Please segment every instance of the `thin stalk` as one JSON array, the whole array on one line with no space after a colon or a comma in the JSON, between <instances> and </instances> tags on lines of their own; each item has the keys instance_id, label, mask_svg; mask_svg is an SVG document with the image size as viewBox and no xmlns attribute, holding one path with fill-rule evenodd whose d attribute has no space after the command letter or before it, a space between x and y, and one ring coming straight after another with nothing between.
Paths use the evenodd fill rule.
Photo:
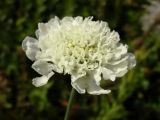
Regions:
<instances>
[{"instance_id":1,"label":"thin stalk","mask_svg":"<svg viewBox=\"0 0 160 120\"><path fill-rule=\"evenodd\" d=\"M75 93L75 89L73 87L70 94L70 96L69 101L67 106L67 110L66 111L64 120L68 120L69 116L69 113L72 105L73 99Z\"/></svg>"}]
</instances>

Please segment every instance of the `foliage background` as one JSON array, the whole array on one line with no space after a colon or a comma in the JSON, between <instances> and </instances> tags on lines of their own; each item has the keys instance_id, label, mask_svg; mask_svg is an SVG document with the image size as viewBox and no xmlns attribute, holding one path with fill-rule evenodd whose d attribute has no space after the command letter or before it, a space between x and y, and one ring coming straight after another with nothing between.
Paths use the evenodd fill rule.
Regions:
<instances>
[{"instance_id":1,"label":"foliage background","mask_svg":"<svg viewBox=\"0 0 160 120\"><path fill-rule=\"evenodd\" d=\"M103 20L108 22L110 27L120 33L121 41L130 45L129 51L134 51L137 61L137 66L121 79L117 79L115 83L108 82L108 83L102 83L104 88L111 88L113 93L106 95L94 96L86 94L84 95L76 94L71 114L70 120L160 120L160 53L159 55L160 47L160 31L150 31L146 33L142 31L141 26L140 19L145 12L143 6L150 4L145 0L1 0L0 3L0 120L63 120L64 115L71 87L70 82L70 76L65 76L56 74L49 82L47 85L36 89L31 83L31 79L38 74L30 67L32 62L27 59L21 47L22 40L27 36L35 36L34 33L37 28L37 22L45 22L54 16L58 16L61 18L65 16L94 16L94 20Z\"/></svg>"}]
</instances>

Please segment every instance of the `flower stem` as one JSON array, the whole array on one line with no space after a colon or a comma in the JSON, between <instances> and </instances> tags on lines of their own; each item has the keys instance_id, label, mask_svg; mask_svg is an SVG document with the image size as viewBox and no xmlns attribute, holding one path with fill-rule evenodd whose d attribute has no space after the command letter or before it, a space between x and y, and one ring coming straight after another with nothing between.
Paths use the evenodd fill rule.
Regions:
<instances>
[{"instance_id":1,"label":"flower stem","mask_svg":"<svg viewBox=\"0 0 160 120\"><path fill-rule=\"evenodd\" d=\"M75 89L73 87L70 94L70 96L69 101L67 106L67 110L66 111L64 120L68 120L69 116L69 113L72 105L73 99L75 93Z\"/></svg>"}]
</instances>

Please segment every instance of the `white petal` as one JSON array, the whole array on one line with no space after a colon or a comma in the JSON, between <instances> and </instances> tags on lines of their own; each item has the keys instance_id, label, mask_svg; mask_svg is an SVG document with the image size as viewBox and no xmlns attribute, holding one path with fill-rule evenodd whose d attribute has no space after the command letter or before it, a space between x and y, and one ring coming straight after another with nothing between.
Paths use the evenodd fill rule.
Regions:
<instances>
[{"instance_id":1,"label":"white petal","mask_svg":"<svg viewBox=\"0 0 160 120\"><path fill-rule=\"evenodd\" d=\"M85 84L86 80L86 76L83 77L79 78L75 80L72 80L71 78L71 83L72 87L76 89L78 92L78 93L82 94L86 92L85 88L86 90L86 82Z\"/></svg>"},{"instance_id":2,"label":"white petal","mask_svg":"<svg viewBox=\"0 0 160 120\"><path fill-rule=\"evenodd\" d=\"M115 65L113 66L118 65L122 64L122 63L127 61L128 59L128 55L123 55L125 56L121 57L122 58L118 60L114 60L108 61L110 62L106 64L113 65Z\"/></svg>"},{"instance_id":3,"label":"white petal","mask_svg":"<svg viewBox=\"0 0 160 120\"><path fill-rule=\"evenodd\" d=\"M128 54L122 56L122 58L118 60L114 60L110 61L110 63L105 65L105 67L109 69L115 73L116 75L116 77L120 77L124 76L127 72L129 68L130 70L132 68L136 65L136 61L134 55L130 53L126 53Z\"/></svg>"},{"instance_id":4,"label":"white petal","mask_svg":"<svg viewBox=\"0 0 160 120\"><path fill-rule=\"evenodd\" d=\"M32 84L37 87L43 86L43 85L47 84L48 80L51 78L54 73L52 72L51 72L46 76L44 76L44 75L40 77L37 77L32 80Z\"/></svg>"},{"instance_id":5,"label":"white petal","mask_svg":"<svg viewBox=\"0 0 160 120\"><path fill-rule=\"evenodd\" d=\"M62 23L65 24L70 23L74 20L73 17L65 17L62 19Z\"/></svg>"},{"instance_id":6,"label":"white petal","mask_svg":"<svg viewBox=\"0 0 160 120\"><path fill-rule=\"evenodd\" d=\"M39 61L35 61L32 66L33 69L37 72L42 75L48 75L53 69L53 64L49 63L46 63L48 62L41 60L37 60Z\"/></svg>"},{"instance_id":7,"label":"white petal","mask_svg":"<svg viewBox=\"0 0 160 120\"><path fill-rule=\"evenodd\" d=\"M38 45L38 41L35 39L31 37L27 37L23 40L22 45L23 50L26 52L27 57L32 60L32 61L36 59L35 57L37 52L39 51Z\"/></svg>"},{"instance_id":8,"label":"white petal","mask_svg":"<svg viewBox=\"0 0 160 120\"><path fill-rule=\"evenodd\" d=\"M70 73L73 75L71 76L72 82L74 82L80 78L81 78L86 75L86 72L82 71L84 72L78 73L74 72Z\"/></svg>"},{"instance_id":9,"label":"white petal","mask_svg":"<svg viewBox=\"0 0 160 120\"><path fill-rule=\"evenodd\" d=\"M58 17L56 15L55 18L50 19L52 20L49 20L47 24L45 24L47 28L51 30L51 29L54 30L52 29L57 30L58 26L59 28L60 22L60 21Z\"/></svg>"},{"instance_id":10,"label":"white petal","mask_svg":"<svg viewBox=\"0 0 160 120\"><path fill-rule=\"evenodd\" d=\"M97 95L103 94L107 94L111 92L111 90L105 90L101 88L101 87L96 84L95 80L91 79L89 79L88 81L87 79L87 84L88 84L87 88L86 88L88 93L90 94Z\"/></svg>"},{"instance_id":11,"label":"white petal","mask_svg":"<svg viewBox=\"0 0 160 120\"><path fill-rule=\"evenodd\" d=\"M97 84L93 77L93 76L90 75L92 74L88 75L87 75L81 78L80 78L77 80L71 83L72 87L76 89L80 94L81 92L81 94L86 92L86 90L89 94L98 95L103 94L107 94L111 91L109 90L105 90L103 89L98 85Z\"/></svg>"},{"instance_id":12,"label":"white petal","mask_svg":"<svg viewBox=\"0 0 160 120\"><path fill-rule=\"evenodd\" d=\"M26 50L26 55L29 59L33 61L37 59L35 57L37 50L31 49L30 48Z\"/></svg>"},{"instance_id":13,"label":"white petal","mask_svg":"<svg viewBox=\"0 0 160 120\"><path fill-rule=\"evenodd\" d=\"M115 81L116 76L114 72L109 69L108 69L104 67L102 67L102 74L104 79L106 80L111 79L109 80Z\"/></svg>"},{"instance_id":14,"label":"white petal","mask_svg":"<svg viewBox=\"0 0 160 120\"><path fill-rule=\"evenodd\" d=\"M99 68L95 70L95 74L94 72L93 75L97 85L100 85L101 78L101 74L102 72L101 68Z\"/></svg>"},{"instance_id":15,"label":"white petal","mask_svg":"<svg viewBox=\"0 0 160 120\"><path fill-rule=\"evenodd\" d=\"M47 24L41 23L39 23L38 26L39 34L42 35L46 35L48 31L48 29L46 25Z\"/></svg>"},{"instance_id":16,"label":"white petal","mask_svg":"<svg viewBox=\"0 0 160 120\"><path fill-rule=\"evenodd\" d=\"M121 59L122 55L125 55L126 54L128 50L128 46L126 45L124 45L120 43L119 44L118 42L117 47L114 53L116 53L114 55L114 59L117 60Z\"/></svg>"},{"instance_id":17,"label":"white petal","mask_svg":"<svg viewBox=\"0 0 160 120\"><path fill-rule=\"evenodd\" d=\"M80 78L77 80L73 82L73 80L71 83L72 87L76 89L78 93L82 94L86 92L85 87L86 89L85 78L86 77L81 77L83 78Z\"/></svg>"},{"instance_id":18,"label":"white petal","mask_svg":"<svg viewBox=\"0 0 160 120\"><path fill-rule=\"evenodd\" d=\"M78 23L82 23L83 21L83 17L79 16L78 15L75 19Z\"/></svg>"},{"instance_id":19,"label":"white petal","mask_svg":"<svg viewBox=\"0 0 160 120\"><path fill-rule=\"evenodd\" d=\"M128 59L124 59L129 57L127 56L122 59L124 60L118 60L121 62L117 62L115 65L115 63L112 65L109 66L111 67L107 66L112 70L113 70L116 75L116 77L121 77L125 74L127 73L128 69Z\"/></svg>"},{"instance_id":20,"label":"white petal","mask_svg":"<svg viewBox=\"0 0 160 120\"><path fill-rule=\"evenodd\" d=\"M31 37L27 37L29 36L25 37L25 38L22 43L22 47L24 51L26 51L28 47L33 48L39 48L37 47L38 41L38 40Z\"/></svg>"},{"instance_id":21,"label":"white petal","mask_svg":"<svg viewBox=\"0 0 160 120\"><path fill-rule=\"evenodd\" d=\"M122 68L117 68L116 72L115 73L117 77L121 77L125 75L127 73L128 69L128 67L126 66Z\"/></svg>"}]
</instances>

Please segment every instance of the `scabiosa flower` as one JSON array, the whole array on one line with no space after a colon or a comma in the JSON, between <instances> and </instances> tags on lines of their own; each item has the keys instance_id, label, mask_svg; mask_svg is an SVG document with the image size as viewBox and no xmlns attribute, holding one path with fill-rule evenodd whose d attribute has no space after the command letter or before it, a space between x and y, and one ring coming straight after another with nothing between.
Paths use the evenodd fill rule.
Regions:
<instances>
[{"instance_id":1,"label":"scabiosa flower","mask_svg":"<svg viewBox=\"0 0 160 120\"><path fill-rule=\"evenodd\" d=\"M155 24L156 29L157 28L160 29L160 25L157 25L157 22L160 21L160 0L153 0L155 1L151 1L149 6L145 6L146 14L145 12L144 16L142 16L141 20L142 26L142 30L145 32L149 31Z\"/></svg>"},{"instance_id":2,"label":"scabiosa flower","mask_svg":"<svg viewBox=\"0 0 160 120\"><path fill-rule=\"evenodd\" d=\"M37 77L33 79L33 84L38 87L43 85L47 83L47 82L55 72L66 74L71 74L71 83L72 87L76 89L80 93L85 93L86 91L90 94L94 94L97 95L102 94L106 94L110 92L110 90L105 90L100 87L100 80L109 80L114 81L117 77L121 77L126 74L128 70L135 66L136 63L134 55L130 53L127 53L128 46L123 44L119 42L119 34L114 31L110 31L107 23L102 21L93 21L91 17L84 18L80 17L64 17L61 21L57 16L46 23L38 23L38 29L36 32L37 39L30 37L26 37L23 42L22 45L23 50L25 51L28 58L34 61L32 68L39 73L42 77Z\"/></svg>"}]
</instances>

